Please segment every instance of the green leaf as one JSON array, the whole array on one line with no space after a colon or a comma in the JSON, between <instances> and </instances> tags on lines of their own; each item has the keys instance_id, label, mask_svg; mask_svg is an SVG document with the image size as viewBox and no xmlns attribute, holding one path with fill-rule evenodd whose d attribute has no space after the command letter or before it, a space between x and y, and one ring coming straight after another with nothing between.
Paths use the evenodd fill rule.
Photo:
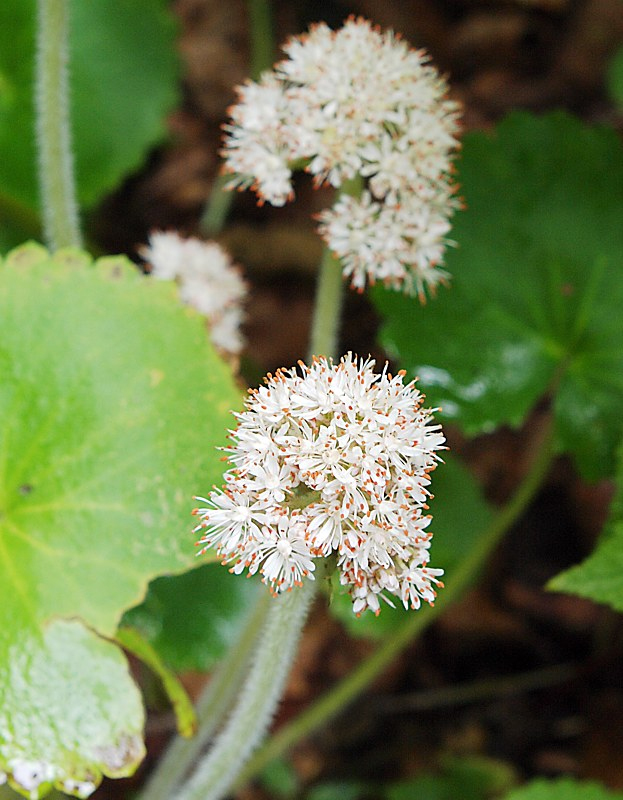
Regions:
<instances>
[{"instance_id":1,"label":"green leaf","mask_svg":"<svg viewBox=\"0 0 623 800\"><path fill-rule=\"evenodd\" d=\"M468 208L456 215L453 236L458 243L446 257L452 284L422 308L415 300L379 289L373 295L386 320L381 339L386 347L410 373L417 374L431 404L440 405L446 418L453 419L469 434L491 430L503 424L520 425L537 400L549 392L555 393L554 409L559 447L573 454L586 477L595 478L612 474L614 450L623 433L623 314L623 147L613 130L588 127L562 112L539 118L515 112L500 124L493 135L478 133L466 135L458 175Z\"/></svg>"},{"instance_id":2,"label":"green leaf","mask_svg":"<svg viewBox=\"0 0 623 800\"><path fill-rule=\"evenodd\" d=\"M619 459L616 484L617 492L612 505L609 520L594 551L584 562L561 573L549 582L547 588L580 596L600 603L604 603L619 611L623 611L623 447L619 452Z\"/></svg>"},{"instance_id":3,"label":"green leaf","mask_svg":"<svg viewBox=\"0 0 623 800\"><path fill-rule=\"evenodd\" d=\"M119 754L120 741L134 742L143 720L137 700L117 704L116 693L129 698L132 691L122 654L95 634L113 638L123 612L143 599L149 581L158 574L180 572L194 563L191 509L193 492L221 480L223 466L215 446L224 443L225 429L232 423L228 409L239 407L241 399L228 370L209 345L202 317L178 303L176 286L148 279L123 258L104 258L93 264L85 252L64 251L51 258L43 248L31 244L11 253L0 267L0 764L0 770L14 774L16 760L46 763L60 786L68 779L99 781L100 773L114 775L134 768L143 750L133 744L124 761ZM58 636L67 630L58 619L81 620L72 623L73 643L65 660ZM113 754L97 761L96 752ZM99 658L107 653L110 669ZM38 674L49 665L44 682ZM98 717L99 706L108 716Z\"/></svg>"},{"instance_id":4,"label":"green leaf","mask_svg":"<svg viewBox=\"0 0 623 800\"><path fill-rule=\"evenodd\" d=\"M504 800L623 800L623 793L609 790L594 782L585 782L577 781L571 778L563 778L555 780L547 780L539 779L511 792Z\"/></svg>"},{"instance_id":5,"label":"green leaf","mask_svg":"<svg viewBox=\"0 0 623 800\"><path fill-rule=\"evenodd\" d=\"M204 565L181 575L156 578L150 585L145 601L139 606L128 611L123 617L122 624L140 631L166 664L177 671L195 670L208 671L222 658L235 640L246 618L248 609L259 591L266 590L254 581L241 580L240 576L233 575L219 563Z\"/></svg>"},{"instance_id":6,"label":"green leaf","mask_svg":"<svg viewBox=\"0 0 623 800\"><path fill-rule=\"evenodd\" d=\"M121 777L132 773L144 755L142 736L144 717L140 693L129 674L124 656L117 647L103 640L79 622L59 620L43 627L32 614L32 607L8 599L13 616L8 625L4 613L0 638L1 669L0 678L0 771L9 771L9 782L16 789L31 797L41 796L55 784L61 789L79 795L90 793L101 778L102 773L112 777ZM3 548L3 562L8 551Z\"/></svg>"},{"instance_id":7,"label":"green leaf","mask_svg":"<svg viewBox=\"0 0 623 800\"><path fill-rule=\"evenodd\" d=\"M176 104L178 71L175 50L176 24L165 0L70 0L70 94L72 130L79 198L83 206L91 206L128 173L140 166L148 150L165 135L164 116ZM4 0L0 5L0 188L0 194L35 210L38 205L33 100L36 0Z\"/></svg>"},{"instance_id":8,"label":"green leaf","mask_svg":"<svg viewBox=\"0 0 623 800\"><path fill-rule=\"evenodd\" d=\"M493 518L492 512L485 502L473 477L461 463L449 454L444 454L444 462L432 473L432 488L435 497L430 503L433 519L430 526L434 533L431 548L431 565L445 570L443 580L448 583L452 581L453 574L475 546ZM407 611L400 605L393 609L384 603L378 618L371 613L365 613L359 618L352 613L352 603L348 595L339 593L341 588L337 583L331 604L331 611L345 626L352 635L372 637L381 637L400 627L404 623L406 616L417 612Z\"/></svg>"}]
</instances>

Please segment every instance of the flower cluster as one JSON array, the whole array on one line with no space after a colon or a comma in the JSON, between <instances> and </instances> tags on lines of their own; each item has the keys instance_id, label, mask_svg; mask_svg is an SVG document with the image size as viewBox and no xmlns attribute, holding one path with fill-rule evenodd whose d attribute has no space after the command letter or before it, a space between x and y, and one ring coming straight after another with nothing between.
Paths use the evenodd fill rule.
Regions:
<instances>
[{"instance_id":1,"label":"flower cluster","mask_svg":"<svg viewBox=\"0 0 623 800\"><path fill-rule=\"evenodd\" d=\"M140 253L151 266L151 273L155 278L163 280L177 280L182 301L194 307L207 318L212 342L222 351L229 354L238 354L244 343L240 330L243 315L241 306L247 290L239 270L235 267L226 251L215 242L204 242L195 238L182 239L177 233L156 231L149 236L149 245L141 248Z\"/></svg>"},{"instance_id":2,"label":"flower cluster","mask_svg":"<svg viewBox=\"0 0 623 800\"><path fill-rule=\"evenodd\" d=\"M357 615L368 608L379 614L381 598L393 605L387 595L395 595L406 607L418 608L422 600L432 603L442 570L429 567L430 516L426 515L430 472L435 468L445 439L429 410L422 408L423 398L413 383L403 384L403 374L374 373L374 360L358 361L350 353L336 365L324 358L315 358L311 365L279 371L249 396L227 449L232 467L225 473L225 485L200 500L207 505L197 510L202 551L214 547L233 573L260 573L275 595L314 577L315 558L335 557L342 584L348 587Z\"/></svg>"},{"instance_id":3,"label":"flower cluster","mask_svg":"<svg viewBox=\"0 0 623 800\"><path fill-rule=\"evenodd\" d=\"M225 169L235 174L229 186L253 187L261 199L280 206L293 196L292 169L301 164L318 182L352 191L351 181L358 180L367 186L361 197L343 195L332 208L321 215L320 231L329 246L341 259L354 288L362 290L367 281L381 280L390 287L422 294L426 287L433 288L446 274L437 266L442 262L450 218L456 206L451 178L452 156L456 143L458 105L446 98L447 86L422 51L414 51L390 32L383 34L362 19L350 19L336 32L322 23L313 27L307 35L291 38L284 48L287 57L256 83L251 81L239 88L239 101L232 109L224 146Z\"/></svg>"}]
</instances>

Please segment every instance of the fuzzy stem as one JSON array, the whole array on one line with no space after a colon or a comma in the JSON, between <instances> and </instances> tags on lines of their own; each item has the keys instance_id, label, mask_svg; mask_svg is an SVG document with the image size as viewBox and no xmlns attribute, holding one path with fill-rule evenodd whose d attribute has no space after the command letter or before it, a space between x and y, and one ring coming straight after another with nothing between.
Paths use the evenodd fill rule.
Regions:
<instances>
[{"instance_id":1,"label":"fuzzy stem","mask_svg":"<svg viewBox=\"0 0 623 800\"><path fill-rule=\"evenodd\" d=\"M342 295L342 268L340 263L327 246L324 246L319 273L310 340L309 356L320 356L333 357L338 355L338 348L339 326L341 317ZM346 194L356 197L360 196L363 189L363 179L359 175L350 181L345 181L338 194Z\"/></svg>"},{"instance_id":2,"label":"fuzzy stem","mask_svg":"<svg viewBox=\"0 0 623 800\"><path fill-rule=\"evenodd\" d=\"M176 800L218 800L225 796L245 763L266 732L282 694L296 650L299 638L315 588L313 582L308 580L303 586L274 598L263 630L260 635L254 661L232 714L207 756L198 765L194 773L175 795Z\"/></svg>"},{"instance_id":3,"label":"fuzzy stem","mask_svg":"<svg viewBox=\"0 0 623 800\"><path fill-rule=\"evenodd\" d=\"M45 237L48 246L53 250L66 246L82 246L75 191L69 117L68 71L68 0L38 0L36 79L36 110L39 165L39 178Z\"/></svg>"},{"instance_id":4,"label":"fuzzy stem","mask_svg":"<svg viewBox=\"0 0 623 800\"><path fill-rule=\"evenodd\" d=\"M547 475L554 456L553 434L550 426L543 436L538 452L528 473L509 502L499 511L480 537L476 546L455 572L433 607L425 607L409 618L403 626L384 641L374 653L310 708L293 721L279 730L256 754L241 772L234 788L239 788L260 771L272 760L282 755L297 742L325 723L351 701L376 678L404 647L427 628L450 604L454 603L475 580L489 557L508 529L514 524L536 495Z\"/></svg>"},{"instance_id":5,"label":"fuzzy stem","mask_svg":"<svg viewBox=\"0 0 623 800\"><path fill-rule=\"evenodd\" d=\"M202 752L222 721L226 713L233 705L240 686L249 668L250 657L258 636L258 632L265 623L267 613L272 600L267 591L262 591L260 597L254 604L243 631L212 678L200 697L197 706L197 716L198 728L197 733L192 739L186 739L179 736L175 737L171 743L136 800L167 800L174 796L174 791L183 779Z\"/></svg>"}]
</instances>

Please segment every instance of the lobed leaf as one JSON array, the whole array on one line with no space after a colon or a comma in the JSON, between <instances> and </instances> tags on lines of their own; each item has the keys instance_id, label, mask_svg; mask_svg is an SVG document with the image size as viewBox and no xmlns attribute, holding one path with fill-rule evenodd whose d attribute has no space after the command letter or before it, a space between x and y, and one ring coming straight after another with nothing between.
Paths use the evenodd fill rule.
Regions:
<instances>
[{"instance_id":1,"label":"lobed leaf","mask_svg":"<svg viewBox=\"0 0 623 800\"><path fill-rule=\"evenodd\" d=\"M623 418L619 412L623 396L623 269L623 146L613 130L588 127L560 111L540 118L516 112L503 121L492 135L476 133L466 135L458 175L468 209L456 215L453 236L459 244L446 257L452 283L424 308L414 300L377 288L373 299L386 319L381 338L386 348L409 372L418 376L430 402L471 435L506 424L519 425L541 396L552 394L559 448L573 454L585 476L592 479L613 474L614 450L623 433Z\"/></svg>"},{"instance_id":2,"label":"lobed leaf","mask_svg":"<svg viewBox=\"0 0 623 800\"><path fill-rule=\"evenodd\" d=\"M194 558L190 512L196 487L220 481L223 468L215 445L223 443L231 409L241 402L228 370L209 345L202 318L177 300L177 287L145 278L124 258L104 258L93 264L87 254L70 250L52 256L35 244L13 251L0 266L0 667L0 770L28 790L21 778L23 765L35 764L39 781L29 778L33 798L51 782L67 790L68 781L97 783L101 776L130 773L142 755L142 710L121 651L99 636L113 638L123 611L141 601L153 576L187 570Z\"/></svg>"},{"instance_id":3,"label":"lobed leaf","mask_svg":"<svg viewBox=\"0 0 623 800\"><path fill-rule=\"evenodd\" d=\"M554 577L548 584L549 589L577 595L600 603L604 603L619 611L623 611L623 447L619 452L615 498L612 504L609 521L601 534L596 548L586 560Z\"/></svg>"}]
</instances>

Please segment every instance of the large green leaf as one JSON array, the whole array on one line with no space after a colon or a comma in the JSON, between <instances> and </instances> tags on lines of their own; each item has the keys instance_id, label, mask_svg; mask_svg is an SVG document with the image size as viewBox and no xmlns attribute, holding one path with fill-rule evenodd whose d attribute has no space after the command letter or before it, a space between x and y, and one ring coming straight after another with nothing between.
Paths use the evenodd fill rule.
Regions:
<instances>
[{"instance_id":1,"label":"large green leaf","mask_svg":"<svg viewBox=\"0 0 623 800\"><path fill-rule=\"evenodd\" d=\"M454 572L471 552L487 529L493 517L492 512L484 500L474 479L465 467L449 454L444 454L444 463L439 465L432 475L432 488L435 498L429 503L433 517L430 527L434 532L431 548L431 565L445 570L443 581L450 585ZM336 589L332 598L331 609L353 635L377 637L385 635L403 624L407 616L417 612L407 611L400 605L394 609L384 604L379 617L367 612L358 618L352 613L352 603L349 596L340 593L336 582Z\"/></svg>"},{"instance_id":2,"label":"large green leaf","mask_svg":"<svg viewBox=\"0 0 623 800\"><path fill-rule=\"evenodd\" d=\"M623 793L610 790L594 782L585 782L577 781L571 778L561 778L556 780L536 780L520 788L513 791L505 797L505 800L623 800Z\"/></svg>"},{"instance_id":3,"label":"large green leaf","mask_svg":"<svg viewBox=\"0 0 623 800\"><path fill-rule=\"evenodd\" d=\"M10 254L0 269L0 771L16 773L24 762L44 763L59 783L132 770L142 750L137 744L127 748L127 759L119 757L120 742L135 740L143 717L120 652L95 634L113 637L123 612L143 599L149 580L159 574L183 571L195 562L191 520L192 494L199 488L221 480L222 464L216 448L232 421L228 409L240 405L240 396L228 371L209 345L202 317L178 303L176 286L144 277L124 258L104 258L92 265L86 254L68 250L51 259L43 248L32 244ZM59 618L77 619L69 628ZM59 637L69 637L66 652ZM112 753L97 760L95 753Z\"/></svg>"},{"instance_id":4,"label":"large green leaf","mask_svg":"<svg viewBox=\"0 0 623 800\"><path fill-rule=\"evenodd\" d=\"M555 412L559 447L574 454L584 474L592 479L613 473L613 451L623 432L623 313L623 149L617 135L609 129L591 128L560 112L540 118L517 112L501 123L493 135L473 134L466 136L458 174L468 209L456 214L453 237L459 244L448 253L447 263L452 282L423 308L414 300L378 289L373 296L387 321L381 335L386 348L411 372L420 376L420 385L431 402L470 433L492 430L502 424L519 425L538 399L549 391L555 392Z\"/></svg>"},{"instance_id":5,"label":"large green leaf","mask_svg":"<svg viewBox=\"0 0 623 800\"><path fill-rule=\"evenodd\" d=\"M584 562L561 573L549 582L548 588L576 595L609 605L618 611L623 611L623 447L619 452L619 462L617 470L617 491L612 505L609 521L601 535L595 550Z\"/></svg>"},{"instance_id":6,"label":"large green leaf","mask_svg":"<svg viewBox=\"0 0 623 800\"><path fill-rule=\"evenodd\" d=\"M90 206L126 174L140 165L148 149L164 136L164 115L176 103L177 67L174 43L176 28L166 0L70 0L70 103L79 199L83 205ZM31 209L38 206L33 99L36 0L4 0L0 5L0 173L0 194Z\"/></svg>"}]
</instances>

